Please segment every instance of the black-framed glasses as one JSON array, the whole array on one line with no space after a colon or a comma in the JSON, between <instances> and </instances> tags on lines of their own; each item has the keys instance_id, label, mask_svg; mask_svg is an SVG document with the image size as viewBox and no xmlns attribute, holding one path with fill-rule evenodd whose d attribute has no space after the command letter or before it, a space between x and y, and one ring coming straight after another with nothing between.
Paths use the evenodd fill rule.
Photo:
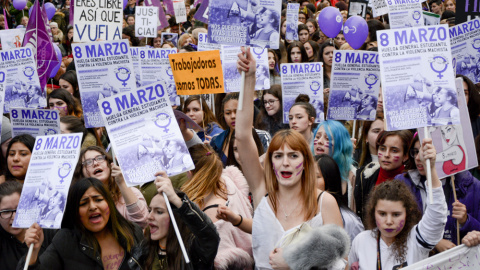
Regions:
<instances>
[{"instance_id":1,"label":"black-framed glasses","mask_svg":"<svg viewBox=\"0 0 480 270\"><path fill-rule=\"evenodd\" d=\"M417 149L413 148L412 150L411 148L409 152L411 157L414 158L418 155L420 151L418 150L420 149Z\"/></svg>"},{"instance_id":2,"label":"black-framed glasses","mask_svg":"<svg viewBox=\"0 0 480 270\"><path fill-rule=\"evenodd\" d=\"M13 213L17 212L16 211L16 209L7 209L5 210L1 210L0 213L0 217L4 219L8 219L12 217Z\"/></svg>"},{"instance_id":3,"label":"black-framed glasses","mask_svg":"<svg viewBox=\"0 0 480 270\"><path fill-rule=\"evenodd\" d=\"M271 100L264 100L264 106L268 105L267 104L271 106L274 105L275 102L280 100L277 99L273 100L274 99Z\"/></svg>"},{"instance_id":4,"label":"black-framed glasses","mask_svg":"<svg viewBox=\"0 0 480 270\"><path fill-rule=\"evenodd\" d=\"M82 162L82 165L86 167L91 167L94 163L95 160L98 163L102 162L106 160L106 156L104 155L99 155L94 158L90 159L88 159Z\"/></svg>"}]
</instances>

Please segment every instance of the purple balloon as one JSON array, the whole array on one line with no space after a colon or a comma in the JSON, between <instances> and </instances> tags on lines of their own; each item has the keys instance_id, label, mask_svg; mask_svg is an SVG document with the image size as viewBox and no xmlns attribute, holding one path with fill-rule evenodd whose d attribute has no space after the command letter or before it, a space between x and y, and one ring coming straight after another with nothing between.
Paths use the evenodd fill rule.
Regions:
<instances>
[{"instance_id":1,"label":"purple balloon","mask_svg":"<svg viewBox=\"0 0 480 270\"><path fill-rule=\"evenodd\" d=\"M26 0L14 0L13 3L14 8L18 10L22 10L26 7L27 3Z\"/></svg>"},{"instance_id":2,"label":"purple balloon","mask_svg":"<svg viewBox=\"0 0 480 270\"><path fill-rule=\"evenodd\" d=\"M54 48L59 62L52 71L50 75L50 78L54 78L58 72L61 66L62 58L62 53L60 49L57 44L53 43L53 46Z\"/></svg>"},{"instance_id":3,"label":"purple balloon","mask_svg":"<svg viewBox=\"0 0 480 270\"><path fill-rule=\"evenodd\" d=\"M128 0L123 0L123 8L124 10L127 6L128 2Z\"/></svg>"},{"instance_id":4,"label":"purple balloon","mask_svg":"<svg viewBox=\"0 0 480 270\"><path fill-rule=\"evenodd\" d=\"M56 9L54 5L52 3L48 2L49 3L45 3L45 8L48 20L51 20L55 14L56 13Z\"/></svg>"},{"instance_id":5,"label":"purple balloon","mask_svg":"<svg viewBox=\"0 0 480 270\"><path fill-rule=\"evenodd\" d=\"M322 32L327 36L331 38L332 38L336 37L341 30L342 26L343 18L340 12L337 8L331 7L327 7L323 9L322 10L317 18L318 20L319 26Z\"/></svg>"},{"instance_id":6,"label":"purple balloon","mask_svg":"<svg viewBox=\"0 0 480 270\"><path fill-rule=\"evenodd\" d=\"M346 40L350 46L354 49L359 49L364 43L368 36L368 26L366 20L359 16L353 16L348 18L344 26L343 32Z\"/></svg>"}]
</instances>

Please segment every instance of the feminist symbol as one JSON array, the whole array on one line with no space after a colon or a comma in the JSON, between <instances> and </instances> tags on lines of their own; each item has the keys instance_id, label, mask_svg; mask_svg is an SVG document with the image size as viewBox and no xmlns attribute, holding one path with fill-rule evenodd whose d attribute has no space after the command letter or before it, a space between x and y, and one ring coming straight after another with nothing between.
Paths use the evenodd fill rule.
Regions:
<instances>
[{"instance_id":1,"label":"feminist symbol","mask_svg":"<svg viewBox=\"0 0 480 270\"><path fill-rule=\"evenodd\" d=\"M429 59L431 69L435 72L439 74L437 76L440 80L443 76L442 73L447 70L448 65L448 61L442 56L434 56L430 61Z\"/></svg>"},{"instance_id":2,"label":"feminist symbol","mask_svg":"<svg viewBox=\"0 0 480 270\"><path fill-rule=\"evenodd\" d=\"M66 163L61 164L61 165L58 170L58 176L61 178L60 183L61 184L63 184L64 180L70 173L72 168L71 164L66 162Z\"/></svg>"},{"instance_id":3,"label":"feminist symbol","mask_svg":"<svg viewBox=\"0 0 480 270\"><path fill-rule=\"evenodd\" d=\"M35 71L33 67L27 66L23 69L24 76L25 75L30 81L33 80L32 78L35 73Z\"/></svg>"},{"instance_id":4,"label":"feminist symbol","mask_svg":"<svg viewBox=\"0 0 480 270\"><path fill-rule=\"evenodd\" d=\"M125 87L127 85L126 81L128 81L130 77L131 72L127 68L123 67L119 67L114 70L117 79L123 83L121 84Z\"/></svg>"},{"instance_id":5,"label":"feminist symbol","mask_svg":"<svg viewBox=\"0 0 480 270\"><path fill-rule=\"evenodd\" d=\"M168 132L169 131L168 126L170 125L171 121L171 117L166 113L158 113L154 119L154 122L157 127L165 129L164 130L164 132Z\"/></svg>"},{"instance_id":6,"label":"feminist symbol","mask_svg":"<svg viewBox=\"0 0 480 270\"><path fill-rule=\"evenodd\" d=\"M263 55L264 50L263 48L255 47L254 47L252 51L253 51L256 56L257 54L257 58L260 60L261 58L262 53ZM256 50L258 49L262 50L259 52Z\"/></svg>"},{"instance_id":7,"label":"feminist symbol","mask_svg":"<svg viewBox=\"0 0 480 270\"><path fill-rule=\"evenodd\" d=\"M374 74L369 74L365 76L365 82L369 87L367 88L371 89L373 85L375 85L378 80L378 77Z\"/></svg>"},{"instance_id":8,"label":"feminist symbol","mask_svg":"<svg viewBox=\"0 0 480 270\"><path fill-rule=\"evenodd\" d=\"M170 66L166 69L166 73L170 78L170 80L173 80L173 74Z\"/></svg>"},{"instance_id":9,"label":"feminist symbol","mask_svg":"<svg viewBox=\"0 0 480 270\"><path fill-rule=\"evenodd\" d=\"M472 43L472 47L478 51L479 53L480 51L480 38L477 38L473 40Z\"/></svg>"},{"instance_id":10,"label":"feminist symbol","mask_svg":"<svg viewBox=\"0 0 480 270\"><path fill-rule=\"evenodd\" d=\"M312 81L309 86L310 88L314 93L314 95L317 95L317 93L320 89L321 86L319 82L315 81Z\"/></svg>"},{"instance_id":11,"label":"feminist symbol","mask_svg":"<svg viewBox=\"0 0 480 270\"><path fill-rule=\"evenodd\" d=\"M421 17L421 13L418 11L414 11L412 15L413 18L416 22L418 24Z\"/></svg>"}]
</instances>

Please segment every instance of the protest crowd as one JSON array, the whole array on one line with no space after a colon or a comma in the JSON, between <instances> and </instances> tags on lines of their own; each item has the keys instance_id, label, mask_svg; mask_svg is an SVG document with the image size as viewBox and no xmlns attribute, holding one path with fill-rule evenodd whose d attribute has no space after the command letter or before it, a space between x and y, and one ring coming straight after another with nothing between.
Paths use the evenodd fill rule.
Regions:
<instances>
[{"instance_id":1,"label":"protest crowd","mask_svg":"<svg viewBox=\"0 0 480 270\"><path fill-rule=\"evenodd\" d=\"M457 258L472 269L480 269L480 261L461 257L480 244L480 107L480 29L480 20L459 12L467 7L454 0L402 1L392 0L100 0L3 0L0 9L0 67L0 105L2 109L0 167L0 269L367 269L401 269L428 260ZM145 27L139 35L139 24L147 24L142 7L158 7L152 33ZM471 45L453 46L454 37L465 34ZM410 22L398 26L408 10L414 15ZM110 16L122 18L114 32ZM62 155L47 157L55 148L62 149ZM216 49L215 60L202 58ZM30 74L28 58L38 66ZM207 74L220 68L222 77ZM105 17L95 10L107 9ZM38 131L43 124L52 130ZM203 77L192 75L199 69Z\"/></svg>"}]
</instances>

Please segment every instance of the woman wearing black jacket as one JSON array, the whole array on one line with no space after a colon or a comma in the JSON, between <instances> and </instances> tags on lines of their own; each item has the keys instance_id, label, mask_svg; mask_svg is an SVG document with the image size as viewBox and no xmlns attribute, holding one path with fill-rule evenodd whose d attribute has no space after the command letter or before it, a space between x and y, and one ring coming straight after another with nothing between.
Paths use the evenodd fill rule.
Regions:
<instances>
[{"instance_id":1,"label":"woman wearing black jacket","mask_svg":"<svg viewBox=\"0 0 480 270\"><path fill-rule=\"evenodd\" d=\"M152 199L150 205L151 212L148 217L148 226L145 233L147 238L142 244L142 249L140 257L136 260L140 262L142 268L131 268L134 269L193 269L197 270L208 269L213 269L214 261L217 252L220 239L216 228L210 219L196 204L189 200L185 194L181 192L176 193L173 188L171 181L167 176L165 172L159 172L155 181L158 192ZM190 264L186 265L168 212L166 203L162 192L166 194L171 206L190 260Z\"/></svg>"},{"instance_id":2,"label":"woman wearing black jacket","mask_svg":"<svg viewBox=\"0 0 480 270\"><path fill-rule=\"evenodd\" d=\"M68 270L80 270L89 269L93 270L108 269L115 269L124 270L131 269L129 263L132 259L132 249L143 240L143 235L140 227L126 220L117 210L112 197L100 180L93 178L85 178L72 185L70 189L61 229L55 236L45 252L39 256L39 252L44 238L43 230L35 223L25 232L25 245L34 244L32 256L29 262L29 269ZM23 269L26 257L22 257L16 269Z\"/></svg>"}]
</instances>

